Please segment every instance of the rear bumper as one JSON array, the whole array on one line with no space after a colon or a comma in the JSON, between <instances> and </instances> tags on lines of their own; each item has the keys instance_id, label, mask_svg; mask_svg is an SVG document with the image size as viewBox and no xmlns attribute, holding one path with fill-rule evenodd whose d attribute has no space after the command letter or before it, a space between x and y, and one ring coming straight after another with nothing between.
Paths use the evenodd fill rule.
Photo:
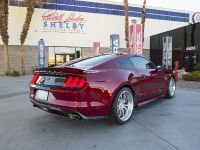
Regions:
<instances>
[{"instance_id":1,"label":"rear bumper","mask_svg":"<svg viewBox=\"0 0 200 150\"><path fill-rule=\"evenodd\" d=\"M109 101L102 100L102 98L97 96L97 94L95 95L93 90L84 89L83 91L75 92L68 91L64 89L59 89L36 86L37 85L30 85L30 93L29 98L33 105L34 106L46 111L57 114L68 116L72 114L78 115L81 119L102 119L107 118L108 114L108 108L109 104L108 103ZM49 92L49 93L47 101L42 101L35 98L36 96L36 91L39 90L44 90ZM92 96L91 94L90 92L92 92ZM96 96L97 98L95 99Z\"/></svg>"},{"instance_id":2,"label":"rear bumper","mask_svg":"<svg viewBox=\"0 0 200 150\"><path fill-rule=\"evenodd\" d=\"M75 110L67 109L60 107L53 106L46 103L39 102L37 101L32 101L31 99L31 103L32 102L34 107L37 107L45 111L56 114L63 115L75 120L79 120L83 119L86 120L90 120L94 119L96 120L101 119L105 119L108 117L104 116L86 116Z\"/></svg>"}]
</instances>

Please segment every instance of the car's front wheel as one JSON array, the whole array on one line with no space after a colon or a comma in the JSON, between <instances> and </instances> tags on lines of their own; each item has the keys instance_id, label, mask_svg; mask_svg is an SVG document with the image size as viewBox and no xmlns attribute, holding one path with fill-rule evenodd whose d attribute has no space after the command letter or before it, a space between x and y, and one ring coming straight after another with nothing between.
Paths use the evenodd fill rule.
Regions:
<instances>
[{"instance_id":1,"label":"car's front wheel","mask_svg":"<svg viewBox=\"0 0 200 150\"><path fill-rule=\"evenodd\" d=\"M168 84L168 88L166 96L166 98L170 98L174 97L176 89L176 83L174 78L172 76L169 80Z\"/></svg>"},{"instance_id":2,"label":"car's front wheel","mask_svg":"<svg viewBox=\"0 0 200 150\"><path fill-rule=\"evenodd\" d=\"M123 124L127 122L128 122L132 115L134 107L134 97L133 93L129 88L125 87L118 92L113 101L113 104L111 110L110 116L110 120L111 120L119 124Z\"/></svg>"}]
</instances>

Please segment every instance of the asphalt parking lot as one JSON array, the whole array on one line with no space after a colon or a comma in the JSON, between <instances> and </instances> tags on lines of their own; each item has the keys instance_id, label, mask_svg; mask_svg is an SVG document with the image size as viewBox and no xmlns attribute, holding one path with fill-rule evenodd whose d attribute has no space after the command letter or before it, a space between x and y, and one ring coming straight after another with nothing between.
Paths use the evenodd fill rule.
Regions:
<instances>
[{"instance_id":1,"label":"asphalt parking lot","mask_svg":"<svg viewBox=\"0 0 200 150\"><path fill-rule=\"evenodd\" d=\"M199 150L200 144L200 90L194 90L196 91L178 88L176 95L172 100L163 99L147 105L136 110L132 118L129 123L121 126L108 123L104 120L96 121L73 121L61 116L50 114L36 108L33 108L28 99L28 83L31 77L30 75L25 77L16 78L8 77L0 77L0 150L53 150L57 149L74 150L114 150L118 149L125 150Z\"/></svg>"}]
</instances>

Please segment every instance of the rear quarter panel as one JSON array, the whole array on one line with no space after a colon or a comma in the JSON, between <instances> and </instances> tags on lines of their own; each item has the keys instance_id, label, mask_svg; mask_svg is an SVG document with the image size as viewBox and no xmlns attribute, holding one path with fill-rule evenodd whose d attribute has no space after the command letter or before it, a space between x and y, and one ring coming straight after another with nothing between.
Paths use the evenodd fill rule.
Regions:
<instances>
[{"instance_id":1,"label":"rear quarter panel","mask_svg":"<svg viewBox=\"0 0 200 150\"><path fill-rule=\"evenodd\" d=\"M85 73L85 78L87 79L89 91L88 99L92 100L93 102L102 103L102 110L104 114L102 115L108 115L112 101L113 100L115 95L120 88L126 85L130 85L129 82L129 77L132 72L127 70L106 69L100 69L92 72L89 72Z\"/></svg>"}]
</instances>

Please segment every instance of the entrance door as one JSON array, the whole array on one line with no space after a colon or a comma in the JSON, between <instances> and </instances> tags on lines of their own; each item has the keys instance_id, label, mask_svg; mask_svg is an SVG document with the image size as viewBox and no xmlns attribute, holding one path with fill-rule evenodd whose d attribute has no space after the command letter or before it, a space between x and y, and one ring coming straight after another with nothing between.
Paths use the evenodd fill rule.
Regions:
<instances>
[{"instance_id":1,"label":"entrance door","mask_svg":"<svg viewBox=\"0 0 200 150\"><path fill-rule=\"evenodd\" d=\"M58 65L64 64L64 63L72 60L75 59L75 54L55 54L55 64Z\"/></svg>"},{"instance_id":2,"label":"entrance door","mask_svg":"<svg viewBox=\"0 0 200 150\"><path fill-rule=\"evenodd\" d=\"M54 65L59 65L72 60L76 58L80 58L82 56L81 49L80 47L50 47L48 48L49 52L48 65L50 67L56 66Z\"/></svg>"}]
</instances>

